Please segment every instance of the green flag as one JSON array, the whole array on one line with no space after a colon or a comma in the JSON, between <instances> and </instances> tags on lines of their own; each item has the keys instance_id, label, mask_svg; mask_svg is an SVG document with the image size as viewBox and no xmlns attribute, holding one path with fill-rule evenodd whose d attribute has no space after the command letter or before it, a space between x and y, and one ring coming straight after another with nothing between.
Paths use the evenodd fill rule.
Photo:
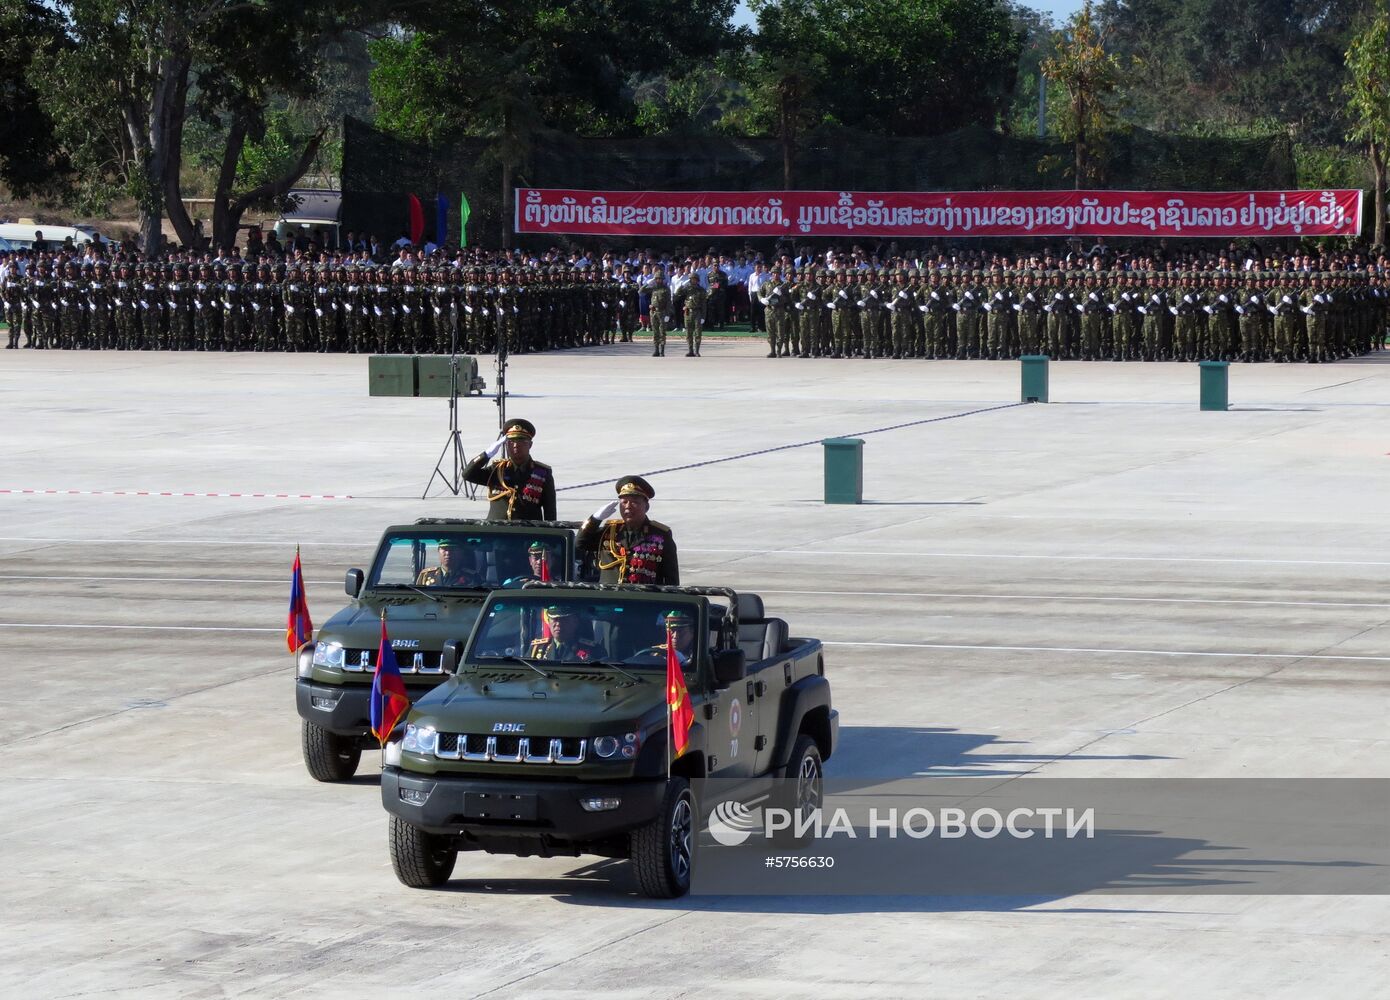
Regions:
<instances>
[{"instance_id":1,"label":"green flag","mask_svg":"<svg viewBox=\"0 0 1390 1000\"><path fill-rule=\"evenodd\" d=\"M460 213L460 247L467 247L466 227L471 213L471 209L466 194L461 194Z\"/></svg>"}]
</instances>

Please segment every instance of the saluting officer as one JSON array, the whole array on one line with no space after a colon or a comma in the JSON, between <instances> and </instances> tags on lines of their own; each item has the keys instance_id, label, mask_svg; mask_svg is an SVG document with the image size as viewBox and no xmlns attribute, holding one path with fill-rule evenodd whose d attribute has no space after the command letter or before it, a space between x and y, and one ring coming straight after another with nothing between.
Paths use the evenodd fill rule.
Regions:
<instances>
[{"instance_id":1,"label":"saluting officer","mask_svg":"<svg viewBox=\"0 0 1390 1000\"><path fill-rule=\"evenodd\" d=\"M596 552L601 583L617 584L680 585L676 545L670 528L647 517L649 505L655 494L653 487L641 476L626 476L616 483L617 499L606 504L585 521L577 535L576 546L581 551Z\"/></svg>"},{"instance_id":2,"label":"saluting officer","mask_svg":"<svg viewBox=\"0 0 1390 1000\"><path fill-rule=\"evenodd\" d=\"M500 438L486 451L478 455L464 470L464 479L488 489L489 518L496 520L554 520L556 516L556 503L553 471L549 465L532 460L530 450L536 431L535 426L527 420L517 418L507 421Z\"/></svg>"}]
</instances>

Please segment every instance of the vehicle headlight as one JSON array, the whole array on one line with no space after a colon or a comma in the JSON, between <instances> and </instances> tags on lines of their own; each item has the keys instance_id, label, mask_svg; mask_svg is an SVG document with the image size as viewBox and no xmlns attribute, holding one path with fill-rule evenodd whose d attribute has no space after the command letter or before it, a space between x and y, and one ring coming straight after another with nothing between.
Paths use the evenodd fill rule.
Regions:
<instances>
[{"instance_id":1,"label":"vehicle headlight","mask_svg":"<svg viewBox=\"0 0 1390 1000\"><path fill-rule=\"evenodd\" d=\"M338 642L320 642L315 643L312 664L316 666L341 669L344 661L344 647Z\"/></svg>"},{"instance_id":2,"label":"vehicle headlight","mask_svg":"<svg viewBox=\"0 0 1390 1000\"><path fill-rule=\"evenodd\" d=\"M403 751L425 754L434 754L437 747L438 735L435 729L429 726L417 726L413 724L407 724L401 747Z\"/></svg>"},{"instance_id":3,"label":"vehicle headlight","mask_svg":"<svg viewBox=\"0 0 1390 1000\"><path fill-rule=\"evenodd\" d=\"M314 651L306 646L299 650L296 656L296 662L297 676L300 678L307 678L311 676L314 657Z\"/></svg>"},{"instance_id":4,"label":"vehicle headlight","mask_svg":"<svg viewBox=\"0 0 1390 1000\"><path fill-rule=\"evenodd\" d=\"M635 758L641 744L641 734L636 732L629 732L619 736L606 735L595 738L592 744L594 751L599 757L606 759L618 758L631 759Z\"/></svg>"}]
</instances>

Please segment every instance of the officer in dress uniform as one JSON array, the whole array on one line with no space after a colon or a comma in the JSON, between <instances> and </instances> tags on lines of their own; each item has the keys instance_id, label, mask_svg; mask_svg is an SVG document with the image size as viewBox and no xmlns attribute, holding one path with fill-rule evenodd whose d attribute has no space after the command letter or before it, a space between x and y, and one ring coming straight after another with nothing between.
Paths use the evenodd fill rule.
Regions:
<instances>
[{"instance_id":1,"label":"officer in dress uniform","mask_svg":"<svg viewBox=\"0 0 1390 1000\"><path fill-rule=\"evenodd\" d=\"M653 487L640 476L626 476L616 483L617 499L607 503L585 521L577 535L576 544L579 551L596 552L601 584L617 584L680 585L676 545L670 528L647 517L649 505L655 494Z\"/></svg>"},{"instance_id":2,"label":"officer in dress uniform","mask_svg":"<svg viewBox=\"0 0 1390 1000\"><path fill-rule=\"evenodd\" d=\"M599 660L604 658L603 648L589 639L580 637L580 619L574 608L562 605L551 605L545 609L544 613L548 634L531 641L528 653L530 659L553 661L574 661Z\"/></svg>"},{"instance_id":3,"label":"officer in dress uniform","mask_svg":"<svg viewBox=\"0 0 1390 1000\"><path fill-rule=\"evenodd\" d=\"M463 472L466 481L488 488L489 518L495 520L554 520L556 516L556 502L553 472L550 466L533 460L530 454L531 443L536 433L534 424L518 417L507 422L500 437L489 449L476 457Z\"/></svg>"},{"instance_id":4,"label":"officer in dress uniform","mask_svg":"<svg viewBox=\"0 0 1390 1000\"><path fill-rule=\"evenodd\" d=\"M437 546L440 561L438 566L426 568L420 571L415 582L415 586L462 587L471 587L479 585L474 568L466 565L464 547L455 539L445 538L438 541Z\"/></svg>"}]
</instances>

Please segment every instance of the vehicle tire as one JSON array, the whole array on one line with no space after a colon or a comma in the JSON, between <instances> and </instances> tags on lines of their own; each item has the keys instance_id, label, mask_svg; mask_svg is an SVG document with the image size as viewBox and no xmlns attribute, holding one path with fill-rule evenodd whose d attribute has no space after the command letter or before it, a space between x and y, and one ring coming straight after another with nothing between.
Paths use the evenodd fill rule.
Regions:
<instances>
[{"instance_id":1,"label":"vehicle tire","mask_svg":"<svg viewBox=\"0 0 1390 1000\"><path fill-rule=\"evenodd\" d=\"M811 737L803 733L796 738L786 774L787 787L783 804L793 815L793 832L797 827L797 818L822 807L824 796L823 761L817 744ZM798 837L789 831L782 834L788 843L800 845L810 840L810 831L803 826L804 833Z\"/></svg>"},{"instance_id":2,"label":"vehicle tire","mask_svg":"<svg viewBox=\"0 0 1390 1000\"><path fill-rule=\"evenodd\" d=\"M694 797L687 778L674 776L668 782L660 813L655 820L631 833L631 861L640 893L648 898L676 898L689 891L696 831Z\"/></svg>"},{"instance_id":3,"label":"vehicle tire","mask_svg":"<svg viewBox=\"0 0 1390 1000\"><path fill-rule=\"evenodd\" d=\"M428 833L392 814L389 818L389 846L393 870L401 883L412 888L436 888L446 883L453 871L457 857L457 851L443 846L439 837Z\"/></svg>"},{"instance_id":4,"label":"vehicle tire","mask_svg":"<svg viewBox=\"0 0 1390 1000\"><path fill-rule=\"evenodd\" d=\"M301 720L303 757L308 771L313 778L321 782L339 782L348 780L354 776L361 756L361 751L352 738L338 735L315 725L305 720Z\"/></svg>"}]
</instances>

